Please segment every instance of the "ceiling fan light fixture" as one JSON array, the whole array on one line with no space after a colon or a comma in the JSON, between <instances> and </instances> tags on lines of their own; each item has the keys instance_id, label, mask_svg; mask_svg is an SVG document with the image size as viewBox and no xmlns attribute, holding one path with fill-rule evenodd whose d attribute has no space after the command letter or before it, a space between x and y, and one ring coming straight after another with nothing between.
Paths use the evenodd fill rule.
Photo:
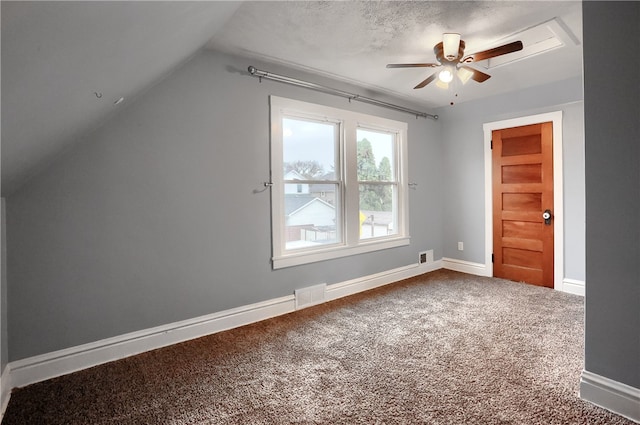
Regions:
<instances>
[{"instance_id":1,"label":"ceiling fan light fixture","mask_svg":"<svg viewBox=\"0 0 640 425\"><path fill-rule=\"evenodd\" d=\"M449 84L445 82L443 82L439 79L437 79L435 83L435 84L438 88L446 90L449 88Z\"/></svg>"},{"instance_id":2,"label":"ceiling fan light fixture","mask_svg":"<svg viewBox=\"0 0 640 425\"><path fill-rule=\"evenodd\" d=\"M473 75L473 72L469 71L469 70L464 68L460 68L457 72L457 75L460 80L463 84L466 84Z\"/></svg>"},{"instance_id":3,"label":"ceiling fan light fixture","mask_svg":"<svg viewBox=\"0 0 640 425\"><path fill-rule=\"evenodd\" d=\"M441 71L439 72L438 77L439 81L443 82L444 83L449 83L453 80L454 76L454 74L450 68L451 67L446 67Z\"/></svg>"},{"instance_id":4,"label":"ceiling fan light fixture","mask_svg":"<svg viewBox=\"0 0 640 425\"><path fill-rule=\"evenodd\" d=\"M461 36L457 33L444 33L443 36L443 51L444 57L448 60L453 60L457 58L459 53L460 40Z\"/></svg>"}]
</instances>

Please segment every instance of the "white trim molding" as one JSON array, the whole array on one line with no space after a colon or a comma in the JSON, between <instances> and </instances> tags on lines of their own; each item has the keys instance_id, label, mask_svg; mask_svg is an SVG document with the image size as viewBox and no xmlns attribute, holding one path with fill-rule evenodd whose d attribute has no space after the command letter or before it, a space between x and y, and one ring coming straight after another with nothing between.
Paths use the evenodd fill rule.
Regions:
<instances>
[{"instance_id":1,"label":"white trim molding","mask_svg":"<svg viewBox=\"0 0 640 425\"><path fill-rule=\"evenodd\" d=\"M328 286L326 292L326 300L329 301L368 290L394 282L409 278L442 268L441 261L435 261L432 263L426 263L422 265L411 265L367 276L346 281Z\"/></svg>"},{"instance_id":2,"label":"white trim molding","mask_svg":"<svg viewBox=\"0 0 640 425\"><path fill-rule=\"evenodd\" d=\"M295 296L290 295L235 308L204 316L126 334L86 344L11 362L7 366L2 376L3 403L8 403L11 388L24 386L152 350L260 321L295 311ZM419 275L442 268L440 260L420 265L414 264L326 286L326 302Z\"/></svg>"},{"instance_id":3,"label":"white trim molding","mask_svg":"<svg viewBox=\"0 0 640 425\"><path fill-rule=\"evenodd\" d=\"M479 276L491 276L488 273L487 268L485 264L472 262L450 258L442 258L442 267L445 269L456 271Z\"/></svg>"},{"instance_id":4,"label":"white trim molding","mask_svg":"<svg viewBox=\"0 0 640 425\"><path fill-rule=\"evenodd\" d=\"M227 310L209 315L130 333L24 359L9 363L12 387L20 387L134 355L248 324L294 311L294 299L292 295Z\"/></svg>"},{"instance_id":5,"label":"white trim molding","mask_svg":"<svg viewBox=\"0 0 640 425\"><path fill-rule=\"evenodd\" d=\"M487 272L487 276L493 276L493 266L492 262L493 244L492 186L492 160L491 145L492 131L497 130L552 121L553 125L553 158L554 192L554 289L563 291L564 265L564 247L563 172L562 125L562 111L556 111L547 113L499 121L483 124L484 138L485 191L485 265Z\"/></svg>"},{"instance_id":6,"label":"white trim molding","mask_svg":"<svg viewBox=\"0 0 640 425\"><path fill-rule=\"evenodd\" d=\"M12 386L11 383L11 377L8 363L2 371L0 378L0 420L1 422L7 407L11 393Z\"/></svg>"},{"instance_id":7,"label":"white trim molding","mask_svg":"<svg viewBox=\"0 0 640 425\"><path fill-rule=\"evenodd\" d=\"M565 278L562 283L562 291L564 292L582 296L585 296L585 282L580 280Z\"/></svg>"},{"instance_id":8,"label":"white trim molding","mask_svg":"<svg viewBox=\"0 0 640 425\"><path fill-rule=\"evenodd\" d=\"M610 379L585 370L583 370L581 375L580 384L580 398L618 414L634 421L640 423L640 389Z\"/></svg>"}]
</instances>

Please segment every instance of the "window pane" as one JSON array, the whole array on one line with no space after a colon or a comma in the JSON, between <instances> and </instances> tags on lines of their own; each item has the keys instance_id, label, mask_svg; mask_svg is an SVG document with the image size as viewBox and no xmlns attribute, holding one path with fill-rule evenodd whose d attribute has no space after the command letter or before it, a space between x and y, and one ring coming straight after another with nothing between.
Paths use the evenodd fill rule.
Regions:
<instances>
[{"instance_id":1,"label":"window pane","mask_svg":"<svg viewBox=\"0 0 640 425\"><path fill-rule=\"evenodd\" d=\"M335 172L336 144L336 123L323 123L291 118L283 118L283 162L284 180L336 180Z\"/></svg>"},{"instance_id":2,"label":"window pane","mask_svg":"<svg viewBox=\"0 0 640 425\"><path fill-rule=\"evenodd\" d=\"M365 239L375 237L379 237L397 234L397 193L395 184L359 184L360 198L360 239Z\"/></svg>"},{"instance_id":3,"label":"window pane","mask_svg":"<svg viewBox=\"0 0 640 425\"><path fill-rule=\"evenodd\" d=\"M389 133L358 129L357 132L357 149L358 181L395 181L395 136Z\"/></svg>"},{"instance_id":4,"label":"window pane","mask_svg":"<svg viewBox=\"0 0 640 425\"><path fill-rule=\"evenodd\" d=\"M308 248L324 244L332 244L340 242L340 236L337 230L338 216L335 197L338 188L337 184L303 185L303 193L298 192L299 188L297 184L285 184L285 250ZM322 186L322 190L316 186Z\"/></svg>"}]
</instances>

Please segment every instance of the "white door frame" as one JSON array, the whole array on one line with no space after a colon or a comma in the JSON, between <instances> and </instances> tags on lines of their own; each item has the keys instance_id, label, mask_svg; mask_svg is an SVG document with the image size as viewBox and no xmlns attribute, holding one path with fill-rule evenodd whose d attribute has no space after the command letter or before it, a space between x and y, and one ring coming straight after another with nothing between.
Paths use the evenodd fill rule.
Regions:
<instances>
[{"instance_id":1,"label":"white door frame","mask_svg":"<svg viewBox=\"0 0 640 425\"><path fill-rule=\"evenodd\" d=\"M497 130L552 121L553 125L553 164L554 186L554 204L553 208L554 222L554 289L563 291L564 269L564 233L563 194L562 121L562 111L546 113L487 123L483 124L484 136L485 195L485 269L488 276L493 276L493 270L492 255L493 251L492 174L492 158L491 145L492 131Z\"/></svg>"}]
</instances>

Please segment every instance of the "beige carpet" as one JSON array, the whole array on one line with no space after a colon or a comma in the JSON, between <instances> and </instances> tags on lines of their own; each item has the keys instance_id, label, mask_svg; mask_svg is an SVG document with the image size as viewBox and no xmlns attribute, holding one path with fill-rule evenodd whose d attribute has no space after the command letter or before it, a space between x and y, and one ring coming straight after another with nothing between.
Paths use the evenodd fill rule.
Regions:
<instances>
[{"instance_id":1,"label":"beige carpet","mask_svg":"<svg viewBox=\"0 0 640 425\"><path fill-rule=\"evenodd\" d=\"M93 368L14 391L2 424L451 424L633 424L629 421L578 399L578 383L583 364L583 298L539 287L447 271L438 271L378 289L269 320Z\"/></svg>"}]
</instances>

